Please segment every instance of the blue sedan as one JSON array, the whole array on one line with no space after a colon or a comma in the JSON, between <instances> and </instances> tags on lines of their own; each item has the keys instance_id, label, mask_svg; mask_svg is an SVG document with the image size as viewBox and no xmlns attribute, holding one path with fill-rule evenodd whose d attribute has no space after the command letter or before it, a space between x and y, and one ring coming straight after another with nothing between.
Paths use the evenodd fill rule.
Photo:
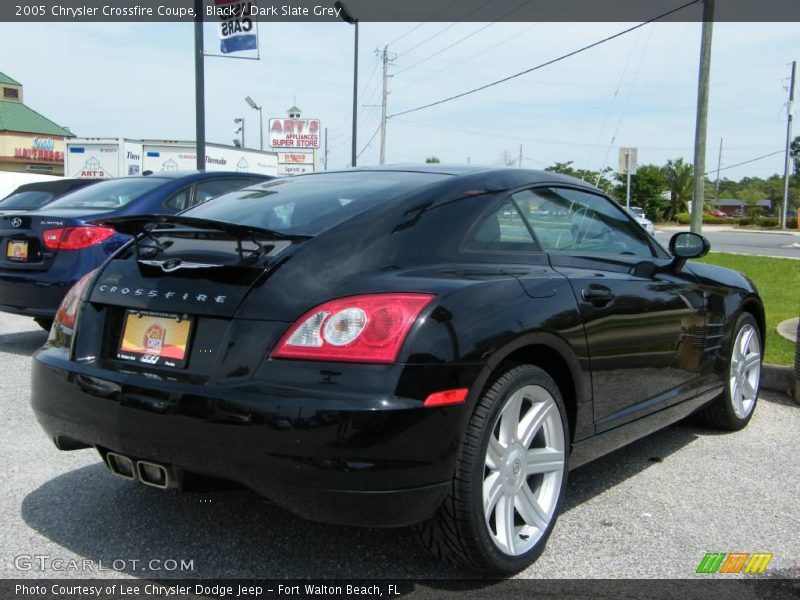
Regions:
<instances>
[{"instance_id":1,"label":"blue sedan","mask_svg":"<svg viewBox=\"0 0 800 600\"><path fill-rule=\"evenodd\" d=\"M48 329L66 292L82 276L101 264L131 237L108 227L96 224L106 218L147 214L174 214L225 192L268 179L265 175L230 172L174 172L106 180L72 192L37 211L0 215L0 311L32 316L42 326Z\"/></svg>"}]
</instances>

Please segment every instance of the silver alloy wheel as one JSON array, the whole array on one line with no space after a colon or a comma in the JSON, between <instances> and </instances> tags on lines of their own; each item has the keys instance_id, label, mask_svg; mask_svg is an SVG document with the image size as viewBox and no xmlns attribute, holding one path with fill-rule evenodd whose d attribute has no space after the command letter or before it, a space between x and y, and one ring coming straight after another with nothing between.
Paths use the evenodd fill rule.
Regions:
<instances>
[{"instance_id":1,"label":"silver alloy wheel","mask_svg":"<svg viewBox=\"0 0 800 600\"><path fill-rule=\"evenodd\" d=\"M746 419L753 410L755 403L759 386L761 367L761 346L758 333L752 324L746 323L739 331L734 342L730 364L729 383L730 396L734 412L739 419Z\"/></svg>"},{"instance_id":2,"label":"silver alloy wheel","mask_svg":"<svg viewBox=\"0 0 800 600\"><path fill-rule=\"evenodd\" d=\"M483 490L483 502L485 521L492 540L501 551L510 556L518 556L527 552L539 541L553 517L558 503L564 471L565 453L564 431L558 406L550 393L543 386L529 385L514 392L504 404L493 425L485 456Z\"/></svg>"}]
</instances>

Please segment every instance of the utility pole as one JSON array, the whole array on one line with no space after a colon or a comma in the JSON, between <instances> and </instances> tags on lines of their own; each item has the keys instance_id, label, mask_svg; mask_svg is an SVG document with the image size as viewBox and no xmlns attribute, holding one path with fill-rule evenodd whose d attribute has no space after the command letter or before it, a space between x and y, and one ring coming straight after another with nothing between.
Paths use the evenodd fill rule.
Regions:
<instances>
[{"instance_id":1,"label":"utility pole","mask_svg":"<svg viewBox=\"0 0 800 600\"><path fill-rule=\"evenodd\" d=\"M715 188L715 199L716 201L719 197L720 171L721 164L721 160L723 144L723 138L721 138L720 141L718 157L718 161L716 173Z\"/></svg>"},{"instance_id":2,"label":"utility pole","mask_svg":"<svg viewBox=\"0 0 800 600\"><path fill-rule=\"evenodd\" d=\"M523 151L523 145L521 144L520 143L519 150L518 168L522 169Z\"/></svg>"},{"instance_id":3,"label":"utility pole","mask_svg":"<svg viewBox=\"0 0 800 600\"><path fill-rule=\"evenodd\" d=\"M384 46L382 55L383 71L383 84L381 110L381 131L380 154L380 164L385 165L385 156L387 113L388 78L388 46Z\"/></svg>"},{"instance_id":4,"label":"utility pole","mask_svg":"<svg viewBox=\"0 0 800 600\"><path fill-rule=\"evenodd\" d=\"M783 200L783 209L781 213L781 227L786 228L787 224L789 193L789 183L791 170L790 151L792 131L792 127L794 103L795 76L796 72L796 60L792 64L789 92L786 142L785 149L784 197Z\"/></svg>"},{"instance_id":5,"label":"utility pole","mask_svg":"<svg viewBox=\"0 0 800 600\"><path fill-rule=\"evenodd\" d=\"M325 127L325 131L324 154L324 168L327 172L328 168L328 129L329 128Z\"/></svg>"},{"instance_id":6,"label":"utility pole","mask_svg":"<svg viewBox=\"0 0 800 600\"><path fill-rule=\"evenodd\" d=\"M690 230L695 233L701 233L704 197L706 144L708 111L710 65L714 14L714 0L704 0L702 33L701 34L701 48L698 81L697 109L694 154L693 200L692 205Z\"/></svg>"}]
</instances>

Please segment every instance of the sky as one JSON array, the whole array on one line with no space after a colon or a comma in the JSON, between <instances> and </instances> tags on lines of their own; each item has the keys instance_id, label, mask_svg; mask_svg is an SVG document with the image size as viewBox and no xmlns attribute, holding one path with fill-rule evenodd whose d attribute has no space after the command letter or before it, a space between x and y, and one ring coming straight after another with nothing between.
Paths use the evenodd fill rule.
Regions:
<instances>
[{"instance_id":1,"label":"sky","mask_svg":"<svg viewBox=\"0 0 800 600\"><path fill-rule=\"evenodd\" d=\"M663 164L670 158L692 159L701 25L697 23L654 23L582 53L503 84L442 105L390 118L387 126L386 163L409 163L436 156L444 163L503 164L505 159L517 161L522 147L522 167L537 169L566 160L583 169L617 168L619 147L638 147L639 164ZM194 140L193 25L186 23L37 23L33 47L30 28L0 22L0 70L24 84L24 103L83 137L116 137ZM380 115L381 75L379 49L389 45L388 115L405 111L524 70L631 27L624 23L364 23L360 25L358 136L359 164L378 164ZM231 145L234 134L233 118L245 118L248 147L258 148L258 114L244 102L247 95L263 106L265 137L268 117L286 117L286 110L296 102L306 118L319 118L328 132L329 168L344 168L350 163L353 55L353 27L344 23L263 23L259 25L260 60L205 58L207 141ZM713 34L707 158L707 170L715 172L722 138L721 177L782 175L790 63L800 57L797 23L715 23ZM217 28L209 22L205 28L206 52L218 53ZM778 154L737 167L725 168L773 152Z\"/></svg>"}]
</instances>

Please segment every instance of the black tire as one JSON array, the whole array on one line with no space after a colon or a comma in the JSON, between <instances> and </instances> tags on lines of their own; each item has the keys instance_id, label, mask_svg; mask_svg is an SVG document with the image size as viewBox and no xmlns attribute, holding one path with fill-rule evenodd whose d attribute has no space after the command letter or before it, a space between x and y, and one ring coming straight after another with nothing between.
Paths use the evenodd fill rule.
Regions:
<instances>
[{"instance_id":1,"label":"black tire","mask_svg":"<svg viewBox=\"0 0 800 600\"><path fill-rule=\"evenodd\" d=\"M33 320L43 329L50 332L53 322L53 318L48 318L38 317Z\"/></svg>"},{"instance_id":2,"label":"black tire","mask_svg":"<svg viewBox=\"0 0 800 600\"><path fill-rule=\"evenodd\" d=\"M716 398L700 413L705 423L713 428L730 431L737 431L743 429L750 421L755 411L760 385L760 370L763 359L762 351L763 347L760 330L756 321L750 313L742 313L738 318L731 339L731 343L727 349L726 376L723 393ZM757 342L759 351L758 375L756 379L755 390L755 396L752 405L748 404L745 414L737 414L733 395L737 393L735 383L736 369L735 365L736 353L736 345L743 331L751 331Z\"/></svg>"},{"instance_id":3,"label":"black tire","mask_svg":"<svg viewBox=\"0 0 800 600\"><path fill-rule=\"evenodd\" d=\"M505 575L517 572L529 566L540 556L556 521L566 490L569 437L566 410L557 385L545 371L532 365L506 366L479 400L465 432L451 490L433 519L417 526L415 530L423 547L434 556L464 569L485 574ZM502 550L495 540L498 535L489 523L493 514L498 520L499 500L488 516L484 514L483 500L484 478L494 475L486 465L489 440L500 430L501 412L517 391L521 395L532 389L544 395L540 387L553 399L553 404L547 402L547 423L533 436L534 442L545 440L545 429L556 447L561 434L563 466L529 475L527 465L520 475L518 457L512 464L511 443L503 447L503 472L517 480L509 486L529 486L529 491L538 485L536 493L546 493L552 514L542 521L547 527L537 527L532 547L517 556ZM511 509L511 533L507 539L519 537L523 548L527 547L529 537L522 534L526 525L516 507L516 498L498 494ZM523 398L524 407L519 414L528 415L534 404L527 398ZM505 482L500 476L501 467L496 467L498 481ZM526 453L535 447L531 446L520 446ZM521 521L519 535L516 528L517 519Z\"/></svg>"}]
</instances>

